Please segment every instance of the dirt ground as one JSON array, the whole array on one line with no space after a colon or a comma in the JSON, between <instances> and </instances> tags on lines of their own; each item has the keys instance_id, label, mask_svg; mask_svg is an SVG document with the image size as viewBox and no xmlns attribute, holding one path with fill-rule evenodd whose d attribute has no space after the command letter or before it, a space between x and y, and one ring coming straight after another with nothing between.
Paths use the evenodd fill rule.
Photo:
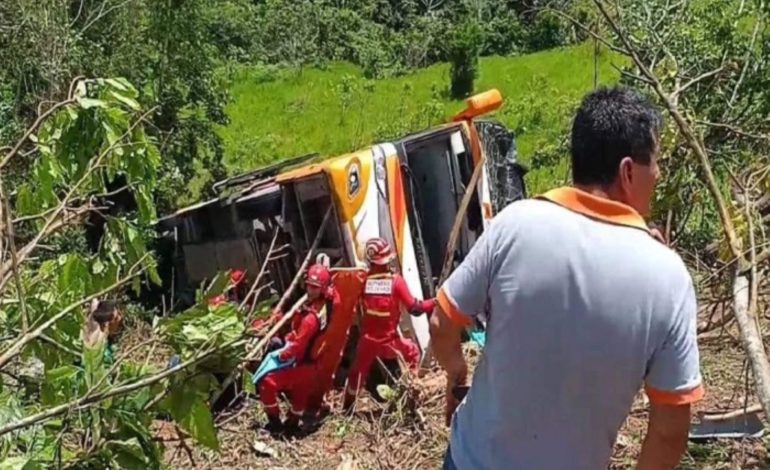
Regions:
<instances>
[{"instance_id":1,"label":"dirt ground","mask_svg":"<svg viewBox=\"0 0 770 470\"><path fill-rule=\"evenodd\" d=\"M356 413L349 417L333 412L316 429L301 437L275 439L258 426L265 421L258 402L249 399L216 417L220 432L221 450L217 453L198 448L190 441L183 443L175 440L176 432L160 422L158 427L159 435L172 440L166 443L166 462L174 469L310 469L314 470L393 469L432 469L440 467L448 436L443 420L443 375L438 371L432 371L414 387L419 391L417 412L411 412L402 402L381 404L368 398L361 399ZM700 412L713 413L741 408L745 404L747 387L746 370L740 345L727 334L701 340L702 366L707 389L707 398L697 406L695 420ZM690 443L680 469L689 469L770 469L770 458L765 440L752 440L711 442L703 444ZM640 393L623 428L619 434L610 466L611 470L632 469L638 455L646 426L646 401L644 395ZM336 391L331 398L334 410L339 410L341 397ZM469 359L474 363L477 352L469 350ZM754 403L750 391L747 402Z\"/></svg>"}]
</instances>

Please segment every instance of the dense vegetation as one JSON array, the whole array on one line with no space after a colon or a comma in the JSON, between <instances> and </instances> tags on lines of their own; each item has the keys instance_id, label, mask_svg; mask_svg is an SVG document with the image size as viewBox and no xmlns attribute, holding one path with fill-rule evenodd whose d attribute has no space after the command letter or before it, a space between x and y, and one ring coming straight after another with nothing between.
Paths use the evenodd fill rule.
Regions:
<instances>
[{"instance_id":1,"label":"dense vegetation","mask_svg":"<svg viewBox=\"0 0 770 470\"><path fill-rule=\"evenodd\" d=\"M499 0L460 1L416 0L399 1L377 0L221 0L54 0L43 2L12 0L0 4L0 146L8 143L49 103L64 96L74 76L122 76L138 87L140 102L152 109L150 133L160 147L162 158L161 182L156 193L161 211L200 197L213 180L224 176L221 139L213 129L228 122L226 113L228 65L236 63L301 69L341 60L359 65L367 78L379 78L399 75L446 59L452 51L443 46L455 33L455 24L472 18L474 25L484 25L478 32L478 51L482 54L512 55L563 44L577 37L574 30L556 16L534 14L530 3Z\"/></svg>"},{"instance_id":2,"label":"dense vegetation","mask_svg":"<svg viewBox=\"0 0 770 470\"><path fill-rule=\"evenodd\" d=\"M84 344L79 335L82 305L93 297L119 297L158 281L153 253L148 249L155 216L205 195L213 179L294 155L316 151L329 156L439 123L463 105L458 98L476 90L499 87L507 101L496 117L515 131L521 155L532 169L527 181L533 194L568 179L565 136L573 109L582 95L598 84L622 80L644 89L680 119L667 119L662 159L664 178L654 215L697 271L698 290L723 299L731 277L753 287L734 291L737 304L757 313L763 262L770 259L764 236L770 216L768 136L767 4L724 0L630 2L622 14L596 10L595 2L480 0L9 0L0 2L0 220L0 459L16 469L42 466L156 468L161 465L161 445L153 440L149 422L156 417L170 417L197 442L216 450L218 442L207 400L218 386L212 375L229 373L245 354L247 317L232 307L210 308L205 300L227 288L224 276L199 293L198 304L182 315L156 323L147 342L126 349L113 366L101 362L103 344ZM151 361L157 348L178 354L182 362L169 369ZM128 306L133 321L144 307ZM587 30L601 39L586 42Z\"/></svg>"},{"instance_id":3,"label":"dense vegetation","mask_svg":"<svg viewBox=\"0 0 770 470\"><path fill-rule=\"evenodd\" d=\"M211 374L229 374L247 351L249 315L231 306L211 307L205 301L228 287L226 273L198 294L196 306L175 317L153 322L152 332L138 344L119 344L118 355L104 354L110 340L103 334L94 342L81 334L86 304L96 298L119 298L134 325L155 313L128 300L144 286L160 283L151 243L156 215L203 196L213 179L261 160L225 161L222 135L226 135L229 79L265 71L276 76L310 77L347 66L351 72L319 93L340 94L341 121L354 126L361 92L394 83L400 92L410 89L408 74L431 65L426 76L440 83L432 93L430 119L394 120L390 128L377 127L377 135L399 134L442 118L449 78L443 66L433 64L449 57L442 45L453 35L454 22L489 26L504 18L505 23L475 31L476 49L466 57L474 67L480 54L515 54L569 42L567 23L510 7L503 1L464 2L363 0L359 2L210 0L13 0L0 3L0 212L3 226L0 260L0 461L12 468L160 468L163 446L152 439L151 422L156 418L172 419L185 433L207 448L219 448L208 400L220 385ZM371 130L333 143L338 146L358 145L375 134ZM178 356L175 366L158 359L158 350ZM285 109L271 113L282 122Z\"/></svg>"},{"instance_id":4,"label":"dense vegetation","mask_svg":"<svg viewBox=\"0 0 770 470\"><path fill-rule=\"evenodd\" d=\"M262 67L241 68L234 76L231 102L225 110L232 121L220 131L224 140L225 164L236 171L242 171L295 155L316 152L326 155L338 155L380 140L395 138L444 121L463 107L463 102L449 98L446 91L448 64L438 64L405 76L379 80L367 80L361 68L340 62L323 69L304 70L301 74L291 71L271 71ZM603 48L595 54L593 45L589 44L516 57L487 57L481 59L476 89L498 88L505 98L504 108L494 115L516 133L519 151L525 163L532 167L527 182L536 192L567 178L565 138L572 112L583 94L593 88L594 83L613 83L620 78L614 66L625 64L625 59Z\"/></svg>"}]
</instances>

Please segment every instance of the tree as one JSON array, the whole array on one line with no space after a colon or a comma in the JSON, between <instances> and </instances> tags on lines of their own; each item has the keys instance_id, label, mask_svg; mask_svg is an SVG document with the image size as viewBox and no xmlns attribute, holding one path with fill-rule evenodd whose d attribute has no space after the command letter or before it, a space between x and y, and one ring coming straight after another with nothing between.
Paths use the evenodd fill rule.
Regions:
<instances>
[{"instance_id":1,"label":"tree","mask_svg":"<svg viewBox=\"0 0 770 470\"><path fill-rule=\"evenodd\" d=\"M457 99L466 97L473 92L474 81L478 75L478 65L480 50L483 43L482 31L478 22L474 19L469 17L462 23L452 35L448 47L448 55L450 63L450 95Z\"/></svg>"}]
</instances>

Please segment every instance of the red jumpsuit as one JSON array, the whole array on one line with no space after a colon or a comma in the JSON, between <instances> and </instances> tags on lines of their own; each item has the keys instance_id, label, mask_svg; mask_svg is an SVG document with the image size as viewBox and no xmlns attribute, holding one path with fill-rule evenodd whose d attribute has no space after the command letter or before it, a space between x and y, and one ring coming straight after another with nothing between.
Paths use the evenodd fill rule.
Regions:
<instances>
[{"instance_id":1,"label":"red jumpsuit","mask_svg":"<svg viewBox=\"0 0 770 470\"><path fill-rule=\"evenodd\" d=\"M359 341L357 347L355 359L350 371L346 390L347 400L356 395L361 384L367 377L372 366L377 358L394 359L400 354L410 367L415 367L418 363L420 354L419 347L411 340L401 337L397 330L401 315L402 306L412 313L429 313L434 309L435 303L432 299L421 301L412 296L405 281L400 275L387 272L369 272L363 294L364 314L361 324Z\"/></svg>"},{"instance_id":2,"label":"red jumpsuit","mask_svg":"<svg viewBox=\"0 0 770 470\"><path fill-rule=\"evenodd\" d=\"M266 375L260 382L259 388L260 398L268 416L276 418L280 417L278 394L283 392L288 394L291 407L291 412L295 420L301 418L306 408L310 397L314 391L313 385L317 376L316 365L309 357L309 349L313 340L326 323L329 312L326 311L327 302L331 301L333 306L338 303L339 297L334 289L330 289L326 296L305 303L297 313L292 320L292 330L284 337L287 345L279 357L283 361L294 359L296 365Z\"/></svg>"}]
</instances>

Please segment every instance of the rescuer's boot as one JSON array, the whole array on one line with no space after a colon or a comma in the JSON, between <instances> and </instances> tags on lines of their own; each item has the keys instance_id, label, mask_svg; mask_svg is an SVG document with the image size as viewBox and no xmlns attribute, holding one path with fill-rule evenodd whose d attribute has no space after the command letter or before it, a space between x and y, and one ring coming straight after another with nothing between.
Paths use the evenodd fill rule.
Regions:
<instances>
[{"instance_id":1,"label":"rescuer's boot","mask_svg":"<svg viewBox=\"0 0 770 470\"><path fill-rule=\"evenodd\" d=\"M267 423L264 428L267 431L271 434L276 434L280 433L284 431L284 425L281 420L279 416L268 415L268 419Z\"/></svg>"}]
</instances>

